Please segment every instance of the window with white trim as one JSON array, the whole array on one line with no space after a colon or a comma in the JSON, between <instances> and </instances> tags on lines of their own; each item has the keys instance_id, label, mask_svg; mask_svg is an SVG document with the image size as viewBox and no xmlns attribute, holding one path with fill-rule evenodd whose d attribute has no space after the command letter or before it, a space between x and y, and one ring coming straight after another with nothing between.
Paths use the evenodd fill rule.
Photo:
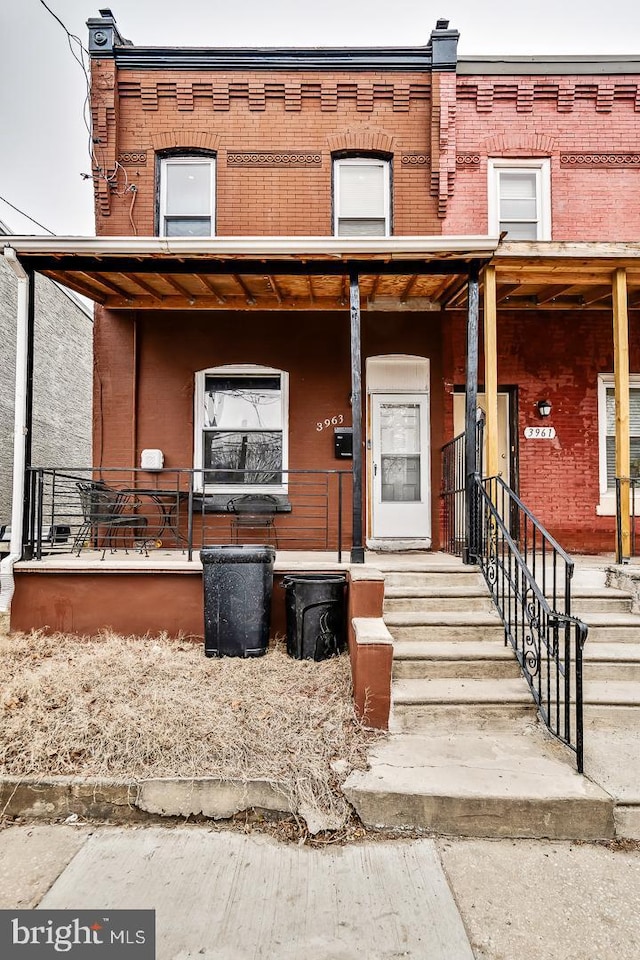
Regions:
<instances>
[{"instance_id":1,"label":"window with white trim","mask_svg":"<svg viewBox=\"0 0 640 960\"><path fill-rule=\"evenodd\" d=\"M615 390L613 374L601 374L598 378L598 407L599 429L600 471L600 512L615 512L615 483L616 475L615 452ZM630 472L632 477L640 475L640 375L630 375L629 405L630 409L629 427L630 435Z\"/></svg>"},{"instance_id":2,"label":"window with white trim","mask_svg":"<svg viewBox=\"0 0 640 960\"><path fill-rule=\"evenodd\" d=\"M160 236L175 237L209 237L215 234L215 162L213 158L201 156L173 156L160 159L160 203L159 232Z\"/></svg>"},{"instance_id":3,"label":"window with white trim","mask_svg":"<svg viewBox=\"0 0 640 960\"><path fill-rule=\"evenodd\" d=\"M514 160L490 159L488 165L489 232L499 234L506 231L508 241L529 240L551 240L550 165L549 159Z\"/></svg>"},{"instance_id":4,"label":"window with white trim","mask_svg":"<svg viewBox=\"0 0 640 960\"><path fill-rule=\"evenodd\" d=\"M286 372L258 366L249 365L208 369L196 374L195 463L207 489L222 491L282 491L286 489L286 474L288 451L287 425L288 415L288 378Z\"/></svg>"},{"instance_id":5,"label":"window with white trim","mask_svg":"<svg viewBox=\"0 0 640 960\"><path fill-rule=\"evenodd\" d=\"M334 180L334 236L359 236L366 237L389 236L391 232L390 197L390 165L388 161L372 158L355 157L334 160L333 172Z\"/></svg>"}]
</instances>

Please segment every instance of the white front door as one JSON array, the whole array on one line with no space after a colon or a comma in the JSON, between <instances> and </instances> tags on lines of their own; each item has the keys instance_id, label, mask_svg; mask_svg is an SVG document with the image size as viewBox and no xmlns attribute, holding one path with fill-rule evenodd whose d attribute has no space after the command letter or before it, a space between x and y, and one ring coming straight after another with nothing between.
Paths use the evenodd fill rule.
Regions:
<instances>
[{"instance_id":1,"label":"white front door","mask_svg":"<svg viewBox=\"0 0 640 960\"><path fill-rule=\"evenodd\" d=\"M372 394L372 447L371 451L372 535L374 539L394 539L417 540L430 538L431 532L430 472L429 439L429 398L427 393L414 394Z\"/></svg>"}]
</instances>

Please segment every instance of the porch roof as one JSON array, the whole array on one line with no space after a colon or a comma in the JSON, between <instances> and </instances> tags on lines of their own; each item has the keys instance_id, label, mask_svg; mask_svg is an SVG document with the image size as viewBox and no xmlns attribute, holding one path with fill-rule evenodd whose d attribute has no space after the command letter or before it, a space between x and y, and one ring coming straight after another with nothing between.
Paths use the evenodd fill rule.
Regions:
<instances>
[{"instance_id":1,"label":"porch roof","mask_svg":"<svg viewBox=\"0 0 640 960\"><path fill-rule=\"evenodd\" d=\"M491 262L496 267L497 303L507 308L582 309L610 307L613 271L626 268L630 307L640 306L640 242L500 242L496 236L423 236L372 238L316 237L232 237L194 238L118 237L59 238L10 236L4 245L12 247L24 267L41 273L107 307L115 309L300 310L345 309L349 302L349 273L358 272L363 308L371 310L399 309L424 311L463 307L466 302L467 276Z\"/></svg>"}]
</instances>

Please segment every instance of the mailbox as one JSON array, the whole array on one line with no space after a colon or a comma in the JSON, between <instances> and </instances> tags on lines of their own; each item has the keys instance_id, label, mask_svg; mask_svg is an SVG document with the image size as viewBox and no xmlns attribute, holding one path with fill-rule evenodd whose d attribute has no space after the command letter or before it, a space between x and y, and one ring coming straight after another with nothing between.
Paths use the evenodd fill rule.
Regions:
<instances>
[{"instance_id":1,"label":"mailbox","mask_svg":"<svg viewBox=\"0 0 640 960\"><path fill-rule=\"evenodd\" d=\"M351 427L334 428L334 454L336 459L353 458L353 439Z\"/></svg>"}]
</instances>

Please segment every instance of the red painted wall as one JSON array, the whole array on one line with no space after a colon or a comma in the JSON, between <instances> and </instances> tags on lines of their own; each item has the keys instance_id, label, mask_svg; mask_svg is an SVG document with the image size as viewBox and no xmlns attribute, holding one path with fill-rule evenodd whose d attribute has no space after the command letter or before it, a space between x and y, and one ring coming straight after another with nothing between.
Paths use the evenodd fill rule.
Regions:
<instances>
[{"instance_id":1,"label":"red painted wall","mask_svg":"<svg viewBox=\"0 0 640 960\"><path fill-rule=\"evenodd\" d=\"M596 516L596 506L599 501L599 459L597 379L599 373L611 373L613 369L613 328L611 316L603 311L566 312L556 311L500 311L498 315L498 380L500 385L518 385L518 427L521 498L566 549L590 553L614 550L615 518ZM453 429L452 385L464 385L464 360L459 350L465 335L465 317L456 313L444 327L445 376L447 380L448 398L445 404L445 430L450 437ZM524 427L542 424L535 406L539 399L550 399L553 411L547 421L556 428L557 437L550 441L526 440L523 436ZM630 316L630 367L633 372L640 371L640 314L633 310ZM483 381L484 356L481 349L479 379Z\"/></svg>"}]
</instances>

